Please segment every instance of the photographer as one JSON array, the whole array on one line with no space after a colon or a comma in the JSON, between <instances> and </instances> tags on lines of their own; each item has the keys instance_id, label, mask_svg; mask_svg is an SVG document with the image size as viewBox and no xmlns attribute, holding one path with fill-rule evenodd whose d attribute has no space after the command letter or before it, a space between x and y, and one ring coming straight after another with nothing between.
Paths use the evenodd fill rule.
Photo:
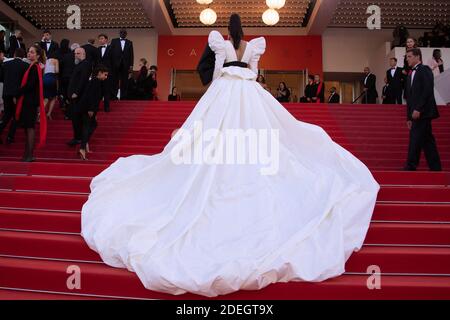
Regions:
<instances>
[{"instance_id":1,"label":"photographer","mask_svg":"<svg viewBox=\"0 0 450 320\"><path fill-rule=\"evenodd\" d=\"M277 89L276 99L280 102L290 102L290 92L285 83L286 82L280 82L279 86Z\"/></svg>"}]
</instances>

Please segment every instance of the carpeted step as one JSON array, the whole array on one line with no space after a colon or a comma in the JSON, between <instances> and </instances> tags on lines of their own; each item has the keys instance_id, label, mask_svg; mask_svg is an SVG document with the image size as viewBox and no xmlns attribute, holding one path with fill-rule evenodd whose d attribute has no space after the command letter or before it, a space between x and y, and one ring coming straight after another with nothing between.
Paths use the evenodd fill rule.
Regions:
<instances>
[{"instance_id":1,"label":"carpeted step","mask_svg":"<svg viewBox=\"0 0 450 320\"><path fill-rule=\"evenodd\" d=\"M205 299L205 297L189 294L175 296L146 290L135 274L123 269L110 268L102 264L64 262L60 261L49 261L36 259L0 258L0 287L9 287L69 293L77 293L153 299ZM371 283L368 274L363 275L345 275L319 283L295 282L273 284L259 291L240 291L224 296L217 299L250 299L254 300L265 299L285 300L306 299L443 299L450 299L450 277L440 276L405 276L381 275L381 290L369 289L367 284ZM81 272L81 289L68 289L67 280L74 273L67 269L75 264Z\"/></svg>"},{"instance_id":2,"label":"carpeted step","mask_svg":"<svg viewBox=\"0 0 450 320\"><path fill-rule=\"evenodd\" d=\"M450 266L450 247L416 247L382 246L365 246L360 251L353 254L347 263L346 272L366 272L368 266L373 265L378 265L384 273L449 274ZM0 254L10 256L21 256L51 259L60 259L78 261L102 262L100 256L89 248L82 237L78 235L30 232L0 231Z\"/></svg>"}]
</instances>

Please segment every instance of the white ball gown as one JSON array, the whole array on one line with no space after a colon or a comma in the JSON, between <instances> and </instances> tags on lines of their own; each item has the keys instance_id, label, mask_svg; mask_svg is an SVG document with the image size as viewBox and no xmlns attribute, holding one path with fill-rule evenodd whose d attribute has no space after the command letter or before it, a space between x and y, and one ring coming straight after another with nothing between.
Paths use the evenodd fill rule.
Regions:
<instances>
[{"instance_id":1,"label":"white ball gown","mask_svg":"<svg viewBox=\"0 0 450 320\"><path fill-rule=\"evenodd\" d=\"M368 229L375 204L379 186L365 165L331 139L322 128L296 120L274 97L256 82L258 60L265 50L265 39L261 37L249 41L241 61L248 64L249 68L235 66L223 67L224 62L236 61L237 57L231 42L227 41L215 30L209 34L209 45L216 55L214 80L178 132L165 147L162 153L152 156L136 155L119 159L92 180L90 195L82 210L82 235L90 248L98 252L106 264L135 272L147 289L178 295L188 292L211 297L230 293L239 290L256 290L276 282L301 281L321 281L343 274L346 260L353 252L361 248ZM184 163L174 161L173 153L181 147L186 151L202 138L197 134L193 139L184 139L184 134L194 132L200 122L204 133L211 128L208 146L220 149L220 134L230 129L255 130L277 132L278 141L276 166L265 163L208 161Z\"/></svg>"}]
</instances>

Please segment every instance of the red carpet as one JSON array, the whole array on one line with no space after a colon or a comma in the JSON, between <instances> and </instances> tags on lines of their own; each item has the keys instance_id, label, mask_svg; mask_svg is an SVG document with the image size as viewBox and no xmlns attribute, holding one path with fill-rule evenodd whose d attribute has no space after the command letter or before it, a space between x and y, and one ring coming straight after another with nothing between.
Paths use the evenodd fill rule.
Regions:
<instances>
[{"instance_id":1,"label":"red carpet","mask_svg":"<svg viewBox=\"0 0 450 320\"><path fill-rule=\"evenodd\" d=\"M172 131L180 126L193 108L194 103L169 103L123 102L112 105L113 113L99 113L99 127L91 143L92 152L87 163L78 160L76 150L64 145L71 137L71 124L57 115L57 119L49 122L48 146L36 152L37 163L19 163L23 150L23 134L19 131L14 145L0 146L0 299L70 299L113 298L192 299L203 298L193 295L171 296L146 290L134 273L105 266L98 255L87 247L80 235L81 207L88 197L90 180L118 157L139 153L152 154L160 152L169 139ZM295 282L272 285L260 291L243 291L222 297L222 299L450 299L450 172L427 173L424 158L419 172L400 172L406 156L408 138L404 106L363 106L359 105L319 106L292 104L286 107L300 120L320 125L339 143L366 163L382 186L364 247L350 258L343 276L320 283ZM450 170L450 110L442 107L442 118L434 122L434 129L445 170ZM76 265L81 268L81 289L68 289L66 283L68 277L67 266ZM368 290L368 267L374 265L381 268L381 289Z\"/></svg>"}]
</instances>

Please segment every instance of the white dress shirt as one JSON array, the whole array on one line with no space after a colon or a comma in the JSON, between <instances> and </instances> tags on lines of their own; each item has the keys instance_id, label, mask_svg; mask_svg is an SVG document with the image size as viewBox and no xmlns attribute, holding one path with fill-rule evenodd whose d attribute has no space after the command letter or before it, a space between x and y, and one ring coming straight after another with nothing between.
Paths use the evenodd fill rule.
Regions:
<instances>
[{"instance_id":1,"label":"white dress shirt","mask_svg":"<svg viewBox=\"0 0 450 320\"><path fill-rule=\"evenodd\" d=\"M411 76L411 87L413 84L414 79L416 72L416 70L413 70ZM413 67L413 69L417 67L420 63L417 64Z\"/></svg>"},{"instance_id":2,"label":"white dress shirt","mask_svg":"<svg viewBox=\"0 0 450 320\"><path fill-rule=\"evenodd\" d=\"M393 79L396 71L396 67L391 69L391 75Z\"/></svg>"},{"instance_id":3,"label":"white dress shirt","mask_svg":"<svg viewBox=\"0 0 450 320\"><path fill-rule=\"evenodd\" d=\"M101 57L103 58L104 55L107 47L107 44L101 47Z\"/></svg>"},{"instance_id":4,"label":"white dress shirt","mask_svg":"<svg viewBox=\"0 0 450 320\"><path fill-rule=\"evenodd\" d=\"M125 39L120 39L122 51L124 50L125 44Z\"/></svg>"}]
</instances>

